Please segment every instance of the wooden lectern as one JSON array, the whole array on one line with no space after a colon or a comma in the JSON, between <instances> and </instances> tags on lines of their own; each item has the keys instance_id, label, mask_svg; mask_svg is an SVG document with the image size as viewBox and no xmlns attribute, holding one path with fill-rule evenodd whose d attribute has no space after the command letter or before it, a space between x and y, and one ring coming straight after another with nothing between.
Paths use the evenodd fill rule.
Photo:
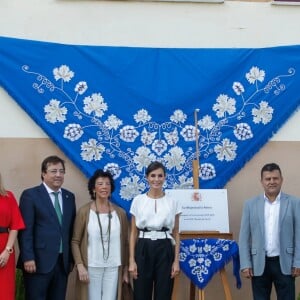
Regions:
<instances>
[{"instance_id":1,"label":"wooden lectern","mask_svg":"<svg viewBox=\"0 0 300 300\"><path fill-rule=\"evenodd\" d=\"M180 234L180 239L192 239L219 238L231 240L233 239L233 237L232 233L221 233L217 231L182 231ZM227 278L225 268L224 268L219 271L219 272L223 286L225 297L226 300L232 300L230 289ZM178 290L179 282L179 277L175 278L173 293L172 300L181 300L176 298L177 297L176 295ZM190 285L190 289L189 293L190 295L189 300L195 300L196 290L195 286L191 281ZM197 300L205 300L205 298L204 289L198 289L197 287Z\"/></svg>"}]
</instances>

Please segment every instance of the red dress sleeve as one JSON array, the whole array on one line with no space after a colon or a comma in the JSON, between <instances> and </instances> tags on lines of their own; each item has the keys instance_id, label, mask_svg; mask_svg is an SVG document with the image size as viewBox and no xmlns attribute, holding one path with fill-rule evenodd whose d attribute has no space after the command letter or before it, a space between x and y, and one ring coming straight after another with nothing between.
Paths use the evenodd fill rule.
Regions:
<instances>
[{"instance_id":1,"label":"red dress sleeve","mask_svg":"<svg viewBox=\"0 0 300 300\"><path fill-rule=\"evenodd\" d=\"M10 222L8 227L12 230L17 230L24 229L25 227L25 225L17 202L12 192L8 191L8 199L10 203L11 213L11 215Z\"/></svg>"}]
</instances>

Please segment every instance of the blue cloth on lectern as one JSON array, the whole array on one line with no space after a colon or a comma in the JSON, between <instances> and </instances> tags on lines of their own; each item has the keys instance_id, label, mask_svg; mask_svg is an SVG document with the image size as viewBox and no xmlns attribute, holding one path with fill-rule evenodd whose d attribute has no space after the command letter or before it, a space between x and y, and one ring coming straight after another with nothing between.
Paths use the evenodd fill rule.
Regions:
<instances>
[{"instance_id":1,"label":"blue cloth on lectern","mask_svg":"<svg viewBox=\"0 0 300 300\"><path fill-rule=\"evenodd\" d=\"M204 289L215 273L221 270L227 264L231 261L233 262L233 273L236 279L236 287L241 288L240 267L238 244L234 240L220 239L198 239L191 239L181 240L180 245L180 268L193 283L200 289Z\"/></svg>"},{"instance_id":2,"label":"blue cloth on lectern","mask_svg":"<svg viewBox=\"0 0 300 300\"><path fill-rule=\"evenodd\" d=\"M116 187L112 200L128 212L134 196L147 190L148 183L145 177L145 169L151 161L159 160L167 167L166 189L184 189L193 187L193 162L198 154L200 158L199 178L201 188L212 189L221 188L255 155L297 108L300 102L299 84L300 80L300 45L252 49L254 48L161 48L73 45L0 37L0 84L19 105L44 131L74 164L89 178L98 167L110 171L114 176Z\"/></svg>"}]
</instances>

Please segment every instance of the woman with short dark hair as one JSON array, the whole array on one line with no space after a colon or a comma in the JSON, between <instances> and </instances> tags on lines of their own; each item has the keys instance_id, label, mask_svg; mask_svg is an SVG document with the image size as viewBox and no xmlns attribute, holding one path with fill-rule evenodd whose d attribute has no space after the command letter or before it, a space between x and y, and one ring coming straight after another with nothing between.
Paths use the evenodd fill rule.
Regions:
<instances>
[{"instance_id":1,"label":"woman with short dark hair","mask_svg":"<svg viewBox=\"0 0 300 300\"><path fill-rule=\"evenodd\" d=\"M126 213L123 209L115 205L110 201L111 195L115 188L113 177L110 173L100 169L96 170L88 182L88 190L92 200L80 208L76 216L72 241L72 250L77 269L76 298L82 300L110 300L121 299L122 291L122 281L128 282L128 226Z\"/></svg>"}]
</instances>

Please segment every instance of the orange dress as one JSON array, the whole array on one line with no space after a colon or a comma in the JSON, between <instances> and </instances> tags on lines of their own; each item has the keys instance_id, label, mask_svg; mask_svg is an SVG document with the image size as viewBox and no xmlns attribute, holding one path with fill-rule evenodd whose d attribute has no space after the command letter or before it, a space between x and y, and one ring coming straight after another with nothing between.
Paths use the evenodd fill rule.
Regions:
<instances>
[{"instance_id":1,"label":"orange dress","mask_svg":"<svg viewBox=\"0 0 300 300\"><path fill-rule=\"evenodd\" d=\"M19 230L25 228L24 223L16 200L12 192L7 191L7 196L0 196L0 227L7 227L11 230ZM15 300L15 257L14 253L9 256L9 259L7 263L4 267L0 267L0 284L1 288L0 295L0 300ZM8 237L8 233L0 233L0 254L4 250L7 244Z\"/></svg>"}]
</instances>

